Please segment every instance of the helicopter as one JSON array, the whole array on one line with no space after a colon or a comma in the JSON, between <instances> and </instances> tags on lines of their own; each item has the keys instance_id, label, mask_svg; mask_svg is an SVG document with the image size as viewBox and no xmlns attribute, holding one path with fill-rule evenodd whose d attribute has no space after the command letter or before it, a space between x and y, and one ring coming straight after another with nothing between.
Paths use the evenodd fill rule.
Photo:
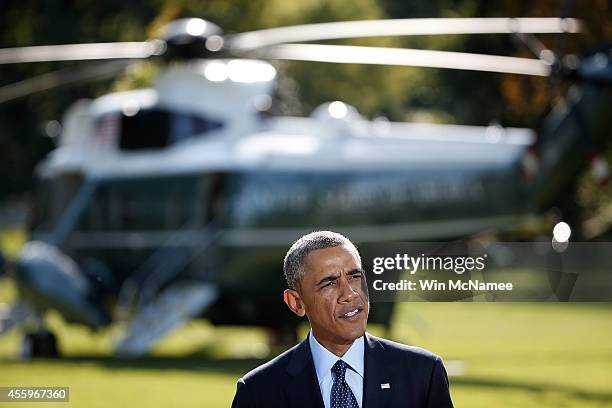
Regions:
<instances>
[{"instance_id":1,"label":"helicopter","mask_svg":"<svg viewBox=\"0 0 612 408\"><path fill-rule=\"evenodd\" d=\"M48 75L0 89L0 100L7 101L52 86L118 73L132 60L162 58L172 62L156 79L153 88L114 93L89 101L77 101L65 114L59 144L36 169L39 181L31 224L31 239L23 248L11 271L20 296L0 325L0 334L24 323L34 328L23 337L23 357L58 355L56 337L43 324L48 310L57 310L66 321L97 329L119 322L125 325L115 344L116 354L136 356L148 353L158 339L189 320L201 317L216 325L253 325L268 328L276 340L293 341L298 322L281 304L280 295L284 286L280 265L287 247L298 237L318 228L341 232L360 245L387 241L438 240L464 237L487 230L511 231L531 222L562 201L580 173L609 142L612 104L610 48L601 48L581 59L563 58L540 46L534 59L436 51L321 44L312 41L378 36L506 33L523 36L538 46L534 33L579 33L580 21L567 18L491 18L373 20L302 25L227 35L215 24L195 17L169 23L162 38L143 42L47 46L0 50L0 64L76 60L110 60L92 69ZM309 117L270 116L278 73L269 59L433 67L544 76L558 75L574 83L564 102L550 113L538 135L532 129L392 122L382 119L368 121L353 107L339 100L318 106ZM369 321L389 325L394 303L381 303L372 309Z\"/></svg>"}]
</instances>

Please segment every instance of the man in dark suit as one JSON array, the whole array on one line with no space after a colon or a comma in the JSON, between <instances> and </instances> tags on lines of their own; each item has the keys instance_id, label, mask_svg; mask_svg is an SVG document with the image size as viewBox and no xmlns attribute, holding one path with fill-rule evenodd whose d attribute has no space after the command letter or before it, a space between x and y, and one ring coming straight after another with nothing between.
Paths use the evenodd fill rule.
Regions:
<instances>
[{"instance_id":1,"label":"man in dark suit","mask_svg":"<svg viewBox=\"0 0 612 408\"><path fill-rule=\"evenodd\" d=\"M237 408L315 407L320 408L373 408L378 407L453 408L446 371L439 357L425 350L396 343L365 333L369 309L368 290L358 251L346 237L330 231L318 231L304 236L295 242L289 250L284 261L284 272L289 288L284 293L284 302L299 317L307 316L312 329L304 341L267 363L253 370L239 380L232 407Z\"/></svg>"}]
</instances>

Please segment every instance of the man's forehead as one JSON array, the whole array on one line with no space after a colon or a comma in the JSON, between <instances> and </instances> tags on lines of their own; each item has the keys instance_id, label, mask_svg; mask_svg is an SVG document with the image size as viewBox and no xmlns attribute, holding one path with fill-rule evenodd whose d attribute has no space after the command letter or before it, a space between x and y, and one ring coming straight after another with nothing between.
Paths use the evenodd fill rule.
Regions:
<instances>
[{"instance_id":1,"label":"man's forehead","mask_svg":"<svg viewBox=\"0 0 612 408\"><path fill-rule=\"evenodd\" d=\"M306 256L304 264L307 270L318 272L322 272L329 268L340 267L361 268L360 259L355 249L347 245L341 245L339 246L331 247L315 250L311 252Z\"/></svg>"}]
</instances>

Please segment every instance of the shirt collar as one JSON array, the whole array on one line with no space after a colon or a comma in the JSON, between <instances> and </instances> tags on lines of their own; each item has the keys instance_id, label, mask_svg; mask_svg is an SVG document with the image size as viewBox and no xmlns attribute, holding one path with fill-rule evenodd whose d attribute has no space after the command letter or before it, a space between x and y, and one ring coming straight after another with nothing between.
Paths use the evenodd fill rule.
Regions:
<instances>
[{"instance_id":1,"label":"shirt collar","mask_svg":"<svg viewBox=\"0 0 612 408\"><path fill-rule=\"evenodd\" d=\"M364 337L362 336L354 341L353 343L347 351L341 358L337 356L328 350L318 342L312 332L310 330L309 337L309 343L319 383L321 383L327 375L331 375L331 367L340 359L344 361L356 372L363 378L364 376Z\"/></svg>"}]
</instances>

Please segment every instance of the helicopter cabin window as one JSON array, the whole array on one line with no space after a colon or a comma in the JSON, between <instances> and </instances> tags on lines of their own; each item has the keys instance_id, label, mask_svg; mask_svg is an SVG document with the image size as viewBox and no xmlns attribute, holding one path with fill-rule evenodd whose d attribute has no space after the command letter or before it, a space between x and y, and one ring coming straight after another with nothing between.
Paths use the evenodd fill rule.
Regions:
<instances>
[{"instance_id":1,"label":"helicopter cabin window","mask_svg":"<svg viewBox=\"0 0 612 408\"><path fill-rule=\"evenodd\" d=\"M192 138L213 130L219 129L224 125L221 121L182 112L176 112L158 108L143 109L130 116L124 114L121 118L119 147L124 150L154 149L161 148Z\"/></svg>"},{"instance_id":2,"label":"helicopter cabin window","mask_svg":"<svg viewBox=\"0 0 612 408\"><path fill-rule=\"evenodd\" d=\"M132 231L180 229L190 226L194 223L196 190L197 184L195 177L171 177L158 178L152 177L146 179L118 180L110 181L99 185L93 197L81 218L79 224L79 231Z\"/></svg>"}]
</instances>

